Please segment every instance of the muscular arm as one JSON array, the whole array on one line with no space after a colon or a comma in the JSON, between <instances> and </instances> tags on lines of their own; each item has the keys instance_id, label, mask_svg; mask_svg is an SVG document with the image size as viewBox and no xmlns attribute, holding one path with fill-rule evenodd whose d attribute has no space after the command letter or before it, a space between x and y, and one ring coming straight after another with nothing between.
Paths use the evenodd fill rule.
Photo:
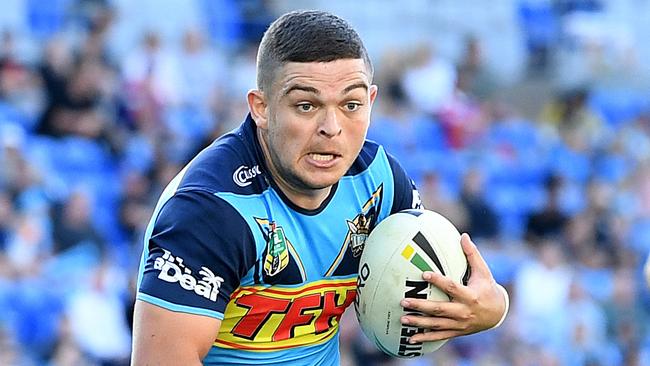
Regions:
<instances>
[{"instance_id":1,"label":"muscular arm","mask_svg":"<svg viewBox=\"0 0 650 366\"><path fill-rule=\"evenodd\" d=\"M220 320L205 316L171 311L137 299L135 306L132 362L132 366L200 365L211 347L215 339L221 324Z\"/></svg>"},{"instance_id":2,"label":"muscular arm","mask_svg":"<svg viewBox=\"0 0 650 366\"><path fill-rule=\"evenodd\" d=\"M207 191L179 191L164 204L155 218L155 224L150 236L146 240L139 276L138 291L134 314L133 359L132 365L200 365L217 336L226 306L234 289L238 287L242 276L254 265L256 258L254 238L244 219L231 205Z\"/></svg>"}]
</instances>

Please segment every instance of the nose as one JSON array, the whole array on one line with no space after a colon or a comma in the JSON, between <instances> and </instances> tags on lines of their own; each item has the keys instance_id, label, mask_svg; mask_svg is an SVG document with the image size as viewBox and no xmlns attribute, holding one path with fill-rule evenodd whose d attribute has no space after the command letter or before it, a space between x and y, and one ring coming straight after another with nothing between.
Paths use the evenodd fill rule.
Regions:
<instances>
[{"instance_id":1,"label":"nose","mask_svg":"<svg viewBox=\"0 0 650 366\"><path fill-rule=\"evenodd\" d=\"M342 127L340 123L339 118L335 110L327 110L320 122L319 129L319 134L325 137L330 138L340 135L342 131Z\"/></svg>"}]
</instances>

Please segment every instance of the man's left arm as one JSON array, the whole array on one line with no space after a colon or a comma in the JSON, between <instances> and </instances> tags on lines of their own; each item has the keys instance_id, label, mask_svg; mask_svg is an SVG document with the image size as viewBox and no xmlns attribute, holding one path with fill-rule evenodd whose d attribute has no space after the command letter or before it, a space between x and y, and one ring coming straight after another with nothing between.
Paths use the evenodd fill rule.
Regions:
<instances>
[{"instance_id":1,"label":"man's left arm","mask_svg":"<svg viewBox=\"0 0 650 366\"><path fill-rule=\"evenodd\" d=\"M402 323L426 329L424 333L417 334L410 338L411 343L442 340L458 336L466 335L497 327L505 320L509 306L509 299L506 290L495 281L487 264L482 257L476 246L471 240L468 234L462 234L461 239L461 246L467 258L471 273L467 285L462 285L443 275L432 272L423 272L423 278L446 293L452 299L448 301L436 301L416 299L405 299L401 301L403 307L420 311L429 316L402 316Z\"/></svg>"}]
</instances>

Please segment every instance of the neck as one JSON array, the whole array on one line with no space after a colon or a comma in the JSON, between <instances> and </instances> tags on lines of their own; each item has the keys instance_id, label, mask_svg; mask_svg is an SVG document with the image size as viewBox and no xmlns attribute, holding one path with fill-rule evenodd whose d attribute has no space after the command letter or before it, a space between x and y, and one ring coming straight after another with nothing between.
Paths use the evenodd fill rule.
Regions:
<instances>
[{"instance_id":1,"label":"neck","mask_svg":"<svg viewBox=\"0 0 650 366\"><path fill-rule=\"evenodd\" d=\"M331 186L320 189L314 189L293 184L286 178L291 178L280 173L273 161L267 144L259 128L257 131L257 138L262 150L268 172L278 187L282 192L292 203L301 208L308 210L314 210L320 207L328 196L331 190Z\"/></svg>"}]
</instances>

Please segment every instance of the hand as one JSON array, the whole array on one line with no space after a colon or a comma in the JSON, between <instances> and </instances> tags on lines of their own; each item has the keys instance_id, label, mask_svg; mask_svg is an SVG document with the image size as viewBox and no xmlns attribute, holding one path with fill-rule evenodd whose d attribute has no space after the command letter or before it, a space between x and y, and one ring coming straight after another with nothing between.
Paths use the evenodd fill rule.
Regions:
<instances>
[{"instance_id":1,"label":"hand","mask_svg":"<svg viewBox=\"0 0 650 366\"><path fill-rule=\"evenodd\" d=\"M447 301L435 301L419 299L403 299L401 305L406 308L413 309L425 314L425 316L402 316L402 323L425 329L425 333L420 333L411 337L410 343L436 341L458 336L471 334L488 329L496 325L504 315L507 305L504 293L494 279L489 268L467 233L461 236L461 246L467 258L471 271L467 286L455 282L449 278L438 273L430 272L423 272L423 278L446 293L453 300Z\"/></svg>"}]
</instances>

